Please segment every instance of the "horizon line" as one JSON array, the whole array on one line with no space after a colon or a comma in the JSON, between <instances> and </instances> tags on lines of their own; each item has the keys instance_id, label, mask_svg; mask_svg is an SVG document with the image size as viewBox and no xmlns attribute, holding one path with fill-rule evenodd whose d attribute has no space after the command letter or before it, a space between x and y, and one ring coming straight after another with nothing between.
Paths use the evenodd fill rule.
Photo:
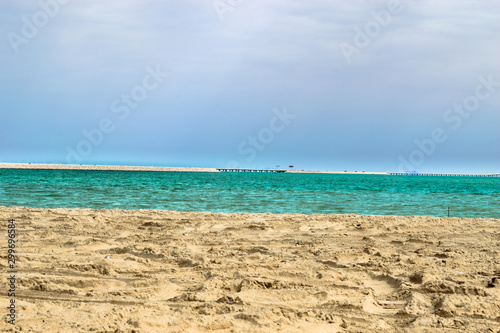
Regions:
<instances>
[{"instance_id":1,"label":"horizon line","mask_svg":"<svg viewBox=\"0 0 500 333\"><path fill-rule=\"evenodd\" d=\"M255 172L268 172L279 171L283 173L305 173L340 174L390 175L418 175L441 176L483 176L500 177L500 173L453 173L431 172L416 172L412 171L404 172L395 172L349 171L310 170L287 168L282 169L272 168L227 168L205 167L178 167L156 166L149 166L102 164L69 164L47 163L33 163L29 162L23 163L12 163L0 162L0 169L37 169L60 170L77 170L100 171L147 171L170 172L212 172L214 173L231 171L236 172L240 171Z\"/></svg>"}]
</instances>

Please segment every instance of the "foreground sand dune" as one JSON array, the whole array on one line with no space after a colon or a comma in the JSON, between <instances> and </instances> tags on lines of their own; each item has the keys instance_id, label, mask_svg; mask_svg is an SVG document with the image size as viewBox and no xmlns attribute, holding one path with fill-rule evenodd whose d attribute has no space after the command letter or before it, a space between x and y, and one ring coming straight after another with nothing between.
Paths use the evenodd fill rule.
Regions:
<instances>
[{"instance_id":1,"label":"foreground sand dune","mask_svg":"<svg viewBox=\"0 0 500 333\"><path fill-rule=\"evenodd\" d=\"M2 207L0 213L4 226L9 218L16 219L18 247L17 279L18 329L24 332L346 332L394 331L405 332L500 332L500 282L491 283L493 278L500 277L500 219L486 219L337 215L293 215L186 213L158 211L86 210L12 208ZM7 300L6 233L5 227L1 237L2 299ZM2 301L1 331L15 331L6 321L6 301Z\"/></svg>"}]
</instances>

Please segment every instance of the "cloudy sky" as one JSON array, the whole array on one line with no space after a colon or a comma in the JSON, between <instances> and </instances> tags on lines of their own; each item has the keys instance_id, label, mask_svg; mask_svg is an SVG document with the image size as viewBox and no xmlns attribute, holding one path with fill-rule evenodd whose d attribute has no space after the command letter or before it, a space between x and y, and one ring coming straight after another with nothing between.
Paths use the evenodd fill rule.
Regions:
<instances>
[{"instance_id":1,"label":"cloudy sky","mask_svg":"<svg viewBox=\"0 0 500 333\"><path fill-rule=\"evenodd\" d=\"M122 0L118 1L78 0L3 1L0 6L0 162L31 162L223 167L230 166L262 168L293 165L299 169L343 170L499 173L500 168L500 3L496 0L385 1L371 0L302 0Z\"/></svg>"}]
</instances>

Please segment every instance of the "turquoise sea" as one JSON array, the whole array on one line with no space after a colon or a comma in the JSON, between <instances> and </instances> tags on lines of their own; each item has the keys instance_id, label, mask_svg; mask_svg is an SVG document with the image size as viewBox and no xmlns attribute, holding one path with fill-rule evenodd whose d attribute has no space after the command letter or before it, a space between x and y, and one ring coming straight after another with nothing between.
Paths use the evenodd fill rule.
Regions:
<instances>
[{"instance_id":1,"label":"turquoise sea","mask_svg":"<svg viewBox=\"0 0 500 333\"><path fill-rule=\"evenodd\" d=\"M500 178L407 176L321 174L237 173L195 173L95 171L35 170L23 170L5 169L0 171L0 206L24 206L44 208L85 208L152 209L188 211L271 213L338 214L447 216L449 206L451 217L479 217L500 218Z\"/></svg>"}]
</instances>

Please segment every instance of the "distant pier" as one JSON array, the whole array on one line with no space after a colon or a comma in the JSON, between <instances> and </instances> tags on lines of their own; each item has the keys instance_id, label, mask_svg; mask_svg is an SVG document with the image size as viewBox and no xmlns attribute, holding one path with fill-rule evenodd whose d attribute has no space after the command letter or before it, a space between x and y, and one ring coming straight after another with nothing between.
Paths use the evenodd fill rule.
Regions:
<instances>
[{"instance_id":1,"label":"distant pier","mask_svg":"<svg viewBox=\"0 0 500 333\"><path fill-rule=\"evenodd\" d=\"M230 168L219 168L221 169L216 169L220 172L238 172L236 173L245 172L264 173L286 173L287 171L288 170L276 169L250 169Z\"/></svg>"},{"instance_id":2,"label":"distant pier","mask_svg":"<svg viewBox=\"0 0 500 333\"><path fill-rule=\"evenodd\" d=\"M500 174L451 174L431 173L390 173L390 175L394 175L415 176L439 176L458 177L500 177Z\"/></svg>"}]
</instances>

